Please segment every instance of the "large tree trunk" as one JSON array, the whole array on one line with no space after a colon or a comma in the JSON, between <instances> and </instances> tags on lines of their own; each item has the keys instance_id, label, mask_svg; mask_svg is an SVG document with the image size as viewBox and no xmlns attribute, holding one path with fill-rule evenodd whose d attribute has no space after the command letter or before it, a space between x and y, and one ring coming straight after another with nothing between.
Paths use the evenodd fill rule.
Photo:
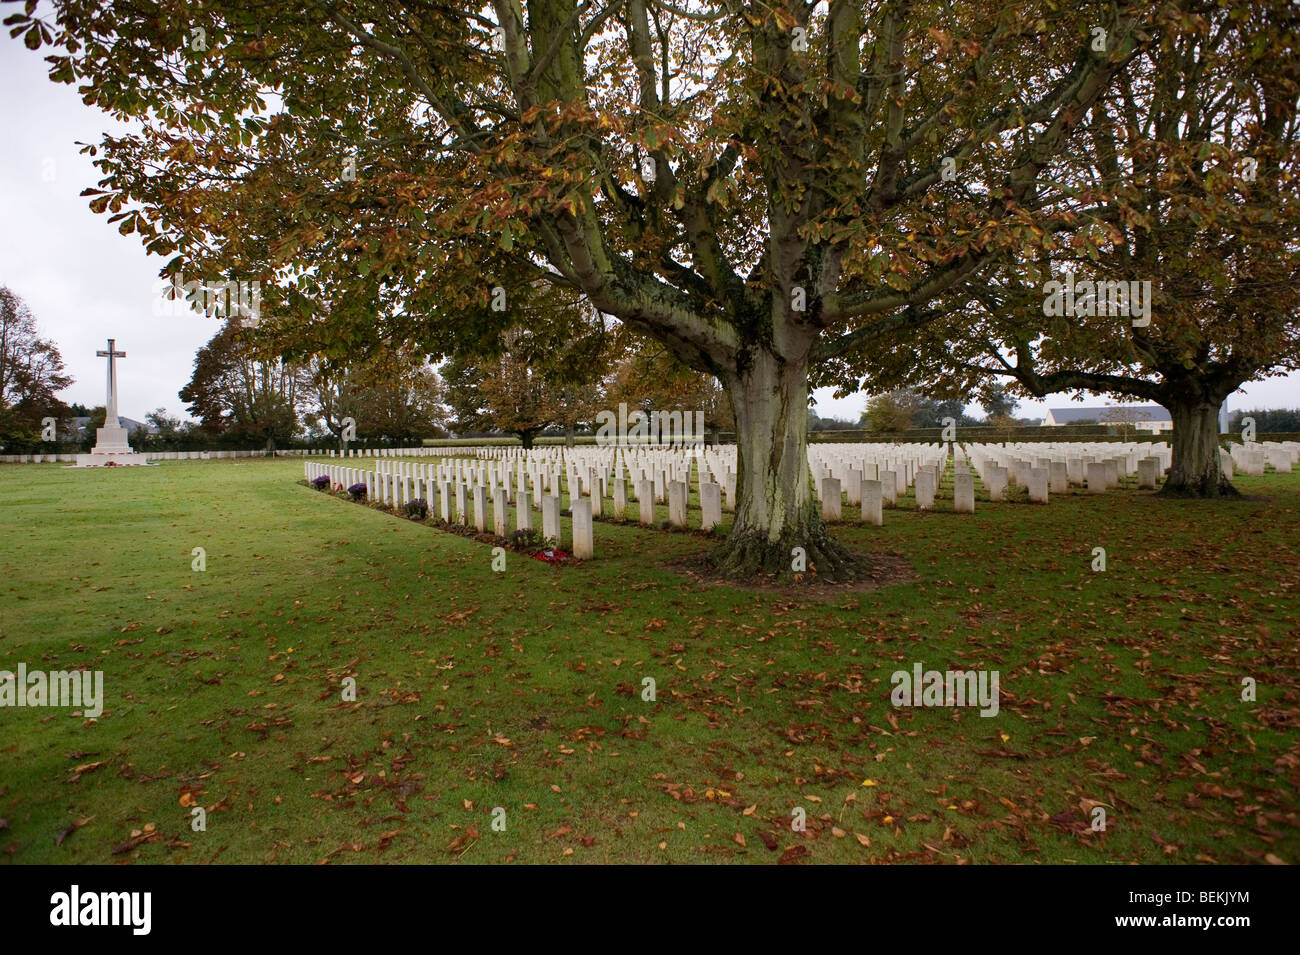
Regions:
<instances>
[{"instance_id":1,"label":"large tree trunk","mask_svg":"<svg viewBox=\"0 0 1300 955\"><path fill-rule=\"evenodd\" d=\"M534 437L535 431L532 429L525 429L516 433L520 439L523 450L531 450L534 445Z\"/></svg>"},{"instance_id":2,"label":"large tree trunk","mask_svg":"<svg viewBox=\"0 0 1300 955\"><path fill-rule=\"evenodd\" d=\"M738 452L737 499L735 519L729 537L713 552L712 562L720 575L741 579L770 573L789 578L796 571L796 546L804 549L807 573L839 580L853 575L853 556L827 532L813 488L807 457L808 382L806 361L784 361L770 352L756 349L746 369L729 377L727 384L735 415Z\"/></svg>"},{"instance_id":3,"label":"large tree trunk","mask_svg":"<svg viewBox=\"0 0 1300 955\"><path fill-rule=\"evenodd\" d=\"M1218 420L1219 402L1200 397L1185 398L1171 397L1164 402L1171 413L1173 424L1171 468L1161 493L1169 496L1209 498L1239 495L1223 473L1219 461Z\"/></svg>"}]
</instances>

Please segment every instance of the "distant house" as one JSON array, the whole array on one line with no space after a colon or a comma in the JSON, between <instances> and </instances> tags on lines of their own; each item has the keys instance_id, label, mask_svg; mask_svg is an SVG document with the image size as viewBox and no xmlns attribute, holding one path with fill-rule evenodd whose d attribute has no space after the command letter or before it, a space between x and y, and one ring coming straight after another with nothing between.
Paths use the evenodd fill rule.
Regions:
<instances>
[{"instance_id":1,"label":"distant house","mask_svg":"<svg viewBox=\"0 0 1300 955\"><path fill-rule=\"evenodd\" d=\"M1112 405L1103 407L1090 407L1050 408L1043 423L1044 427L1068 425L1083 421L1110 424L1129 423L1136 430L1160 434L1172 431L1172 417L1170 412L1161 405Z\"/></svg>"}]
</instances>

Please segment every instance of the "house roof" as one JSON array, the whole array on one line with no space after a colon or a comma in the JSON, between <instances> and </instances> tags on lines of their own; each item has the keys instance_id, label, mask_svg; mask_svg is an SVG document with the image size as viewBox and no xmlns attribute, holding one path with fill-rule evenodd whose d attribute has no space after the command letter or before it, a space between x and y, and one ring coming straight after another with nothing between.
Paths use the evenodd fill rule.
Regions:
<instances>
[{"instance_id":1,"label":"house roof","mask_svg":"<svg viewBox=\"0 0 1300 955\"><path fill-rule=\"evenodd\" d=\"M124 428L129 432L139 429L144 429L151 434L158 432L156 426L121 415L118 415L120 426ZM91 420L89 416L78 416L73 418L74 426L79 430L87 428Z\"/></svg>"},{"instance_id":2,"label":"house roof","mask_svg":"<svg viewBox=\"0 0 1300 955\"><path fill-rule=\"evenodd\" d=\"M1133 414L1133 421L1172 421L1172 415L1167 409L1157 404L1150 405L1115 405L1100 407L1085 407L1051 408L1050 412L1054 421L1059 424L1074 423L1082 420L1102 421L1103 414L1117 408Z\"/></svg>"}]
</instances>

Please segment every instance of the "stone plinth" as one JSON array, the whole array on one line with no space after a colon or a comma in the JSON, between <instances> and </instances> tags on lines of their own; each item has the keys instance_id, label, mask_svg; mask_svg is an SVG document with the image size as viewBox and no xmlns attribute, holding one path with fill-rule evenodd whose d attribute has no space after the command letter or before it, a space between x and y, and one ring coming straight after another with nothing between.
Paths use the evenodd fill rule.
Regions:
<instances>
[{"instance_id":1,"label":"stone plinth","mask_svg":"<svg viewBox=\"0 0 1300 955\"><path fill-rule=\"evenodd\" d=\"M131 466L149 465L146 455L134 452L128 442L128 431L123 427L105 427L97 429L97 441L90 454L76 454L76 467Z\"/></svg>"}]
</instances>

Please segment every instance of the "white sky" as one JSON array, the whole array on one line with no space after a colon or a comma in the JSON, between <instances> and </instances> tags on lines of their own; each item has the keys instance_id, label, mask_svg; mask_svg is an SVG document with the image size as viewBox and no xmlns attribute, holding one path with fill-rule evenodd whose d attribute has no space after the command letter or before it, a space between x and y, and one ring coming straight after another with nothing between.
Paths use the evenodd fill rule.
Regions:
<instances>
[{"instance_id":1,"label":"white sky","mask_svg":"<svg viewBox=\"0 0 1300 955\"><path fill-rule=\"evenodd\" d=\"M106 363L94 355L111 336L128 356L118 362L119 414L140 420L153 409L164 406L173 416L186 417L177 393L190 379L195 352L216 332L219 320L192 314L159 315L157 306L158 272L166 258L146 255L137 235L123 236L103 216L92 213L79 193L100 179L88 156L80 155L76 142L97 144L113 123L102 111L83 105L74 87L50 83L43 58L5 34L0 39L0 125L6 134L0 158L0 285L7 285L31 307L43 335L56 341L75 383L61 394L68 403L103 404L105 397ZM1229 398L1229 409L1300 406L1300 373L1249 385ZM834 400L831 388L816 391L818 415L857 420L865 404L863 394ZM1042 418L1045 407L1069 404L1061 395L1044 402L1021 401L1017 415ZM1091 397L1084 405L1100 406L1111 402Z\"/></svg>"}]
</instances>

